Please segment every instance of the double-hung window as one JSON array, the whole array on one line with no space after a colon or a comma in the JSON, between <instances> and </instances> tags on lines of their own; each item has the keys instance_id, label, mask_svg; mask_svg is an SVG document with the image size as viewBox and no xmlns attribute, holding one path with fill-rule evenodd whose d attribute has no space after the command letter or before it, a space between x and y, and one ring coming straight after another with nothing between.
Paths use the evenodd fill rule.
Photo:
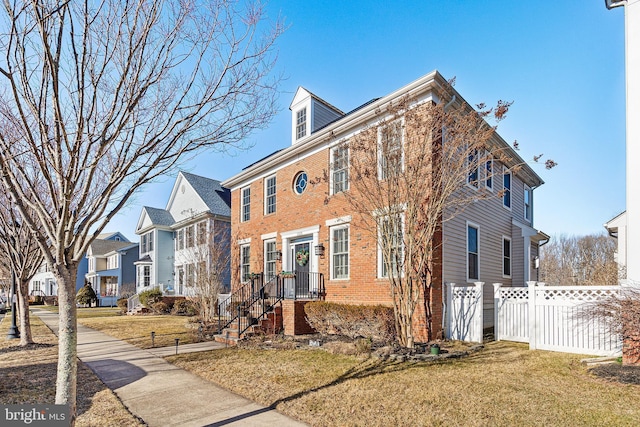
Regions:
<instances>
[{"instance_id":1,"label":"double-hung window","mask_svg":"<svg viewBox=\"0 0 640 427\"><path fill-rule=\"evenodd\" d=\"M467 281L479 280L479 226L467 222Z\"/></svg>"},{"instance_id":2,"label":"double-hung window","mask_svg":"<svg viewBox=\"0 0 640 427\"><path fill-rule=\"evenodd\" d=\"M493 158L488 154L487 153L487 158L485 162L485 180L484 184L486 189L493 191Z\"/></svg>"},{"instance_id":3,"label":"double-hung window","mask_svg":"<svg viewBox=\"0 0 640 427\"><path fill-rule=\"evenodd\" d=\"M336 194L340 192L348 190L349 185L348 178L348 165L349 161L348 154L348 147L346 144L342 144L332 149L331 154L331 166L332 194Z\"/></svg>"},{"instance_id":4,"label":"double-hung window","mask_svg":"<svg viewBox=\"0 0 640 427\"><path fill-rule=\"evenodd\" d=\"M264 244L264 249L265 257L264 255L265 263L265 281L269 281L276 276L276 262L277 258L276 241L274 240L266 240Z\"/></svg>"},{"instance_id":5,"label":"double-hung window","mask_svg":"<svg viewBox=\"0 0 640 427\"><path fill-rule=\"evenodd\" d=\"M385 180L391 177L396 176L402 172L403 164L403 120L398 120L378 128L378 145L379 171L378 175L381 180Z\"/></svg>"},{"instance_id":6,"label":"double-hung window","mask_svg":"<svg viewBox=\"0 0 640 427\"><path fill-rule=\"evenodd\" d=\"M402 263L404 255L403 230L403 216L399 214L389 216L381 217L378 222L379 244L378 277L391 277L389 276L399 277L401 273Z\"/></svg>"},{"instance_id":7,"label":"double-hung window","mask_svg":"<svg viewBox=\"0 0 640 427\"><path fill-rule=\"evenodd\" d=\"M194 246L194 240L193 225L192 227L191 225L186 227L186 232L185 230L186 238L186 248L190 248Z\"/></svg>"},{"instance_id":8,"label":"double-hung window","mask_svg":"<svg viewBox=\"0 0 640 427\"><path fill-rule=\"evenodd\" d=\"M184 249L185 230L180 228L177 232L176 245L176 250L180 250Z\"/></svg>"},{"instance_id":9,"label":"double-hung window","mask_svg":"<svg viewBox=\"0 0 640 427\"><path fill-rule=\"evenodd\" d=\"M302 138L306 135L307 115L307 111L306 107L296 112L296 139Z\"/></svg>"},{"instance_id":10,"label":"double-hung window","mask_svg":"<svg viewBox=\"0 0 640 427\"><path fill-rule=\"evenodd\" d=\"M265 180L265 215L271 214L276 212L276 175L269 177Z\"/></svg>"},{"instance_id":11,"label":"double-hung window","mask_svg":"<svg viewBox=\"0 0 640 427\"><path fill-rule=\"evenodd\" d=\"M250 206L251 194L250 187L246 187L241 190L241 222L245 222L250 220Z\"/></svg>"},{"instance_id":12,"label":"double-hung window","mask_svg":"<svg viewBox=\"0 0 640 427\"><path fill-rule=\"evenodd\" d=\"M478 187L479 168L478 167L478 150L476 149L469 152L467 160L467 184L472 187L477 189Z\"/></svg>"},{"instance_id":13,"label":"double-hung window","mask_svg":"<svg viewBox=\"0 0 640 427\"><path fill-rule=\"evenodd\" d=\"M503 192L504 190L503 199L503 206L506 208L511 209L511 188L512 174L508 171L503 172Z\"/></svg>"},{"instance_id":14,"label":"double-hung window","mask_svg":"<svg viewBox=\"0 0 640 427\"><path fill-rule=\"evenodd\" d=\"M206 221L202 221L198 223L197 224L197 241L198 245L203 245L207 243L207 223Z\"/></svg>"},{"instance_id":15,"label":"double-hung window","mask_svg":"<svg viewBox=\"0 0 640 427\"><path fill-rule=\"evenodd\" d=\"M503 240L502 244L503 248L503 277L511 277L511 239L503 236Z\"/></svg>"},{"instance_id":16,"label":"double-hung window","mask_svg":"<svg viewBox=\"0 0 640 427\"><path fill-rule=\"evenodd\" d=\"M342 225L340 226L331 227L331 261L332 265L331 270L331 279L349 279L349 225Z\"/></svg>"},{"instance_id":17,"label":"double-hung window","mask_svg":"<svg viewBox=\"0 0 640 427\"><path fill-rule=\"evenodd\" d=\"M241 276L240 278L242 282L246 282L249 280L250 268L250 247L249 243L244 245L240 246L240 272Z\"/></svg>"}]
</instances>

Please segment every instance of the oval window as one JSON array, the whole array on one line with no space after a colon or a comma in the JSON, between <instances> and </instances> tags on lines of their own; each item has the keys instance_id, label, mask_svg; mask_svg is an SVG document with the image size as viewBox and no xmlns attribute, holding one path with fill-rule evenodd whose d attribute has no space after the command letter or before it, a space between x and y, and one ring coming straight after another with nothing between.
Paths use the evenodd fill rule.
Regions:
<instances>
[{"instance_id":1,"label":"oval window","mask_svg":"<svg viewBox=\"0 0 640 427\"><path fill-rule=\"evenodd\" d=\"M308 180L306 172L299 172L296 176L294 180L294 189L297 195L298 194L302 194L305 190L307 186Z\"/></svg>"}]
</instances>

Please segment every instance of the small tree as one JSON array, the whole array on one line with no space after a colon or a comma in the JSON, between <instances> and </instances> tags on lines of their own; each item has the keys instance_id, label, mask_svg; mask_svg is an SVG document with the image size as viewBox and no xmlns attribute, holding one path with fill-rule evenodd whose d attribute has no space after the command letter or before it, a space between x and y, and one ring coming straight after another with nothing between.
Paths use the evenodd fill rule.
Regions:
<instances>
[{"instance_id":1,"label":"small tree","mask_svg":"<svg viewBox=\"0 0 640 427\"><path fill-rule=\"evenodd\" d=\"M465 103L456 100L450 94L442 93L440 99L455 100L450 104L429 102L420 104L408 96L383 108L384 118L361 131L344 143L344 149L348 149L349 191L341 192L333 197L346 198L349 212L355 212L358 217L357 226L371 235L378 243L382 259L382 275L388 277L399 341L402 346L413 347L416 310L420 304L425 312L428 339L434 339L432 312L434 274L440 261L438 257L441 244L442 223L455 217L470 204L479 200L502 195L489 192L479 185L480 172L485 179L493 177L493 169L486 164L495 160L515 171L522 166L512 149L496 136L494 127L489 126L485 120L491 117L496 121L503 120L511 104L500 101L493 110L481 105L475 110Z\"/></svg>"},{"instance_id":2,"label":"small tree","mask_svg":"<svg viewBox=\"0 0 640 427\"><path fill-rule=\"evenodd\" d=\"M76 298L77 303L84 305L91 305L97 301L97 296L90 283L87 282L83 287L79 289L77 293Z\"/></svg>"}]
</instances>

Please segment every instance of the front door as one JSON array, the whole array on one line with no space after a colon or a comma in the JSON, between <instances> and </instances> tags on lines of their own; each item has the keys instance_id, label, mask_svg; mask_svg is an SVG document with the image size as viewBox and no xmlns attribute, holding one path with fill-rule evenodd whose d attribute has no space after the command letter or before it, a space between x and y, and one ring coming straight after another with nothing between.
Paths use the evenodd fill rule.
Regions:
<instances>
[{"instance_id":1,"label":"front door","mask_svg":"<svg viewBox=\"0 0 640 427\"><path fill-rule=\"evenodd\" d=\"M295 273L295 290L296 298L306 298L309 294L309 274L311 262L310 251L310 241L295 243L291 245L291 259L293 264L292 269Z\"/></svg>"}]
</instances>

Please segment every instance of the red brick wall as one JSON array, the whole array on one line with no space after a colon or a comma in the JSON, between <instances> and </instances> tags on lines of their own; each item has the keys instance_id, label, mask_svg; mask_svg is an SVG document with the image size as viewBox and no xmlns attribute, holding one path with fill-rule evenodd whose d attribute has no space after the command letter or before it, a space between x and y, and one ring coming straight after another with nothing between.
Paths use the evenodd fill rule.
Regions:
<instances>
[{"instance_id":1,"label":"red brick wall","mask_svg":"<svg viewBox=\"0 0 640 427\"><path fill-rule=\"evenodd\" d=\"M304 307L310 301L304 301L284 300L282 307L282 311L284 331L284 335L298 335L311 334L317 332L306 322L306 315Z\"/></svg>"}]
</instances>

